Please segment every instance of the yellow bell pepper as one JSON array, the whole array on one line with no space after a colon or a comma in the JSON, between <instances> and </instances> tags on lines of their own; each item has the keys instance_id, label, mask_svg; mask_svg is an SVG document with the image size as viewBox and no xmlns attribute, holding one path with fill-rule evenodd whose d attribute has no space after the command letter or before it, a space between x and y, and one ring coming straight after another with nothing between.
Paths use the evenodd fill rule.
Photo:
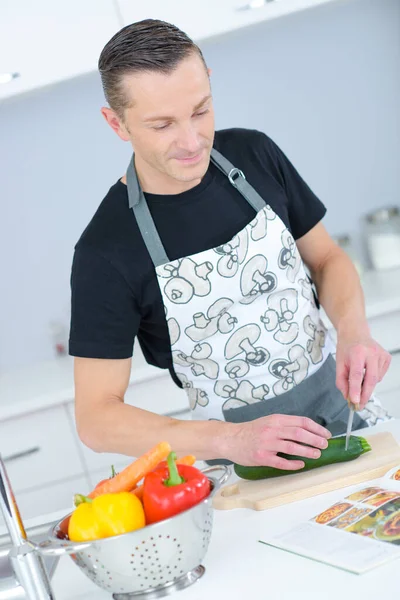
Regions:
<instances>
[{"instance_id":1,"label":"yellow bell pepper","mask_svg":"<svg viewBox=\"0 0 400 600\"><path fill-rule=\"evenodd\" d=\"M71 541L81 542L94 540L113 536L129 532L145 526L145 515L142 503L135 495L128 492L102 494L93 500L81 495L75 495L75 503L77 507L71 515L68 528L68 536Z\"/></svg>"}]
</instances>

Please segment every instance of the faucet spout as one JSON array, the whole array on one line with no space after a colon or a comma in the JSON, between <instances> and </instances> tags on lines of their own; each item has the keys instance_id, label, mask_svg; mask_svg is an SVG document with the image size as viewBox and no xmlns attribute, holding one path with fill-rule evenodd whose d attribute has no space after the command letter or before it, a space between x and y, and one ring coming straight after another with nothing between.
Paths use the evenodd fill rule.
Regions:
<instances>
[{"instance_id":1,"label":"faucet spout","mask_svg":"<svg viewBox=\"0 0 400 600\"><path fill-rule=\"evenodd\" d=\"M50 580L44 566L42 557L36 550L35 545L29 542L20 514L3 459L0 454L0 506L8 530L11 538L12 548L9 554L9 558L17 579L23 588L25 592L27 600L55 600L54 594L51 588Z\"/></svg>"}]
</instances>

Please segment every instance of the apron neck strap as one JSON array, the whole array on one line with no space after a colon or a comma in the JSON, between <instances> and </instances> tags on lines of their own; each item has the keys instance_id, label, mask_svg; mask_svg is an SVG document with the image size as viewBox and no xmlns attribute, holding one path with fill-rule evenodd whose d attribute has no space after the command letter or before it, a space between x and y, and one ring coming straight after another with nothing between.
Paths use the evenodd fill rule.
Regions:
<instances>
[{"instance_id":1,"label":"apron neck strap","mask_svg":"<svg viewBox=\"0 0 400 600\"><path fill-rule=\"evenodd\" d=\"M152 261L155 267L170 262L155 225L139 182L134 164L134 154L133 154L126 173L129 206L133 211L140 231Z\"/></svg>"},{"instance_id":2,"label":"apron neck strap","mask_svg":"<svg viewBox=\"0 0 400 600\"><path fill-rule=\"evenodd\" d=\"M241 194L254 209L258 212L267 205L263 199L247 181L243 172L237 168L217 150L214 147L211 151L211 160L216 167L227 176L230 182Z\"/></svg>"},{"instance_id":3,"label":"apron neck strap","mask_svg":"<svg viewBox=\"0 0 400 600\"><path fill-rule=\"evenodd\" d=\"M126 173L129 206L133 211L140 231L152 261L155 267L165 264L170 262L157 230L144 195L139 183L135 167L133 154ZM242 171L234 167L223 155L213 148L211 152L210 158L213 164L223 173L227 176L230 182L241 194L250 205L258 212L267 205L265 201L247 181Z\"/></svg>"}]
</instances>

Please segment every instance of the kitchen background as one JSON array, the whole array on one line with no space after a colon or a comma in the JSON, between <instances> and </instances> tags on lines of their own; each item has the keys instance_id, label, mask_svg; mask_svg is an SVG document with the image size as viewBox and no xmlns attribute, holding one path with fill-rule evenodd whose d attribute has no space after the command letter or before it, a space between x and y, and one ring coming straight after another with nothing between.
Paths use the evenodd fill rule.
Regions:
<instances>
[{"instance_id":1,"label":"kitchen background","mask_svg":"<svg viewBox=\"0 0 400 600\"><path fill-rule=\"evenodd\" d=\"M10 461L10 473L24 517L68 506L73 492L86 489L109 471L109 464L122 464L121 457L93 454L78 441L74 425L72 361L67 357L55 358L55 343L67 344L69 320L69 278L74 245L110 186L123 174L132 150L116 136L101 118L100 109L104 102L98 74L93 72L44 87L39 76L26 93L7 94L5 86L0 86L0 170L1 174L0 263L1 282L0 339L0 452L6 457L24 456ZM261 129L274 139L328 208L325 224L332 236L349 234L362 267L368 314L373 332L393 354L393 365L381 393L396 411L400 388L400 312L400 268L374 273L365 245L364 215L381 207L400 206L400 4L398 0L278 0L256 10L289 13L273 19L260 16L259 23L199 41L211 69L218 128L237 126ZM186 411L186 396L171 383L168 375L145 365L139 352L135 358L127 401L161 412ZM4 40L9 39L21 48L34 5L57 11L49 0L39 0L33 5L21 0L21 28L7 26L7 11L14 11L15 3L0 0L0 59L0 74L10 62ZM226 21L230 0L202 3L199 15L208 29ZM157 16L174 19L181 0L151 0L140 11L140 16ZM380 256L400 265L400 226L393 216L394 251L381 250ZM63 58L63 69L76 50L73 17ZM38 18L31 23L41 44L52 31L51 20L44 25ZM132 22L135 2L118 0L114 6L131 7ZM71 4L84 10L95 1L75 2ZM99 50L119 27L118 23L98 46ZM17 85L24 87L23 71ZM89 29L87 44L91 44L92 33ZM213 20L214 8L220 20Z\"/></svg>"},{"instance_id":2,"label":"kitchen background","mask_svg":"<svg viewBox=\"0 0 400 600\"><path fill-rule=\"evenodd\" d=\"M344 0L332 2L250 27L201 43L207 61L213 71L212 82L218 128L237 126L261 129L272 137L283 149L315 192L328 207L326 225L331 234L351 233L363 260L367 260L359 241L362 215L378 207L400 203L400 2L396 0ZM0 162L1 176L0 266L2 277L0 324L0 371L53 357L51 320L64 327L61 337L67 336L69 305L69 275L74 244L108 189L123 172L130 155L130 148L121 142L102 119L99 110L104 101L97 72L3 101L0 105Z\"/></svg>"}]
</instances>

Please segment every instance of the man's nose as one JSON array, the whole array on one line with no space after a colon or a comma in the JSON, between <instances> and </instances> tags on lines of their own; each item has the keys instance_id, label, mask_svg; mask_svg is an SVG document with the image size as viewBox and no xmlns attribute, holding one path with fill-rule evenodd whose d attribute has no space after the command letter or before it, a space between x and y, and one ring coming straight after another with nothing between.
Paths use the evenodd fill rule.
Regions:
<instances>
[{"instance_id":1,"label":"man's nose","mask_svg":"<svg viewBox=\"0 0 400 600\"><path fill-rule=\"evenodd\" d=\"M178 143L179 148L186 151L189 154L194 154L199 151L200 146L198 133L193 125L185 125L180 128Z\"/></svg>"}]
</instances>

